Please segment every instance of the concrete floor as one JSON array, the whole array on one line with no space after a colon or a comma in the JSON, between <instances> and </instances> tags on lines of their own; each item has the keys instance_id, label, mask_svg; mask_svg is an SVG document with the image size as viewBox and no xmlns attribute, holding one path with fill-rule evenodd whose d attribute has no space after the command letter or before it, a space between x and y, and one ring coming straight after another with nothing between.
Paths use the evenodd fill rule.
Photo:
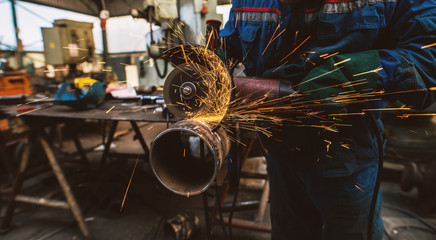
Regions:
<instances>
[{"instance_id":1,"label":"concrete floor","mask_svg":"<svg viewBox=\"0 0 436 240\"><path fill-rule=\"evenodd\" d=\"M200 218L200 231L191 239L196 240L204 239L205 229L202 199L199 195L188 198L174 195L162 187L152 175L147 165L140 162L136 170L122 212L120 208L136 159L119 160L111 159L102 167L98 165L102 151L92 151L87 154L93 165L91 170L76 162L68 161L63 163L64 170L73 188L74 193L81 207L88 226L97 240L116 240L127 239L150 240L154 239L161 240L166 239L164 228L166 220L188 210ZM50 208L24 204L20 204L17 208L13 221L13 228L6 233L0 235L0 239L15 240L45 240L84 239L71 214L66 210ZM436 239L435 233L430 231L422 222L408 213L420 214L415 199L416 193L406 194L401 192L397 183L383 182L382 187L384 202L384 207L382 211L386 234L384 239ZM139 142L133 140L133 134L128 123L120 123L116 136L115 147L110 151L139 154L142 152ZM26 194L42 196L57 189L57 183L53 175L48 171L37 178L33 178L24 185ZM100 125L92 123L88 130L81 128L80 138L84 148L89 148L99 145L102 140L98 129ZM241 229L233 228L233 239L244 240L263 240L270 239L270 234ZM166 128L165 124L140 123L139 125L148 145L155 136ZM259 199L261 195L261 190L240 189L240 200ZM71 140L67 139L63 141L63 154L57 155L71 158L74 154L74 146ZM257 210L249 210L241 212L236 212L234 217L249 220L253 220ZM217 225L213 228L213 239L226 239L221 226ZM7 195L1 195L0 202L1 211L0 220L3 218ZM436 226L436 214L424 217ZM214 198L209 197L209 207L214 203ZM58 190L54 196L63 196ZM269 222L268 212L264 221ZM231 193L225 201L231 201ZM210 195L214 195L214 191L209 191ZM4 177L0 183L5 184ZM41 161L39 165L46 164Z\"/></svg>"}]
</instances>

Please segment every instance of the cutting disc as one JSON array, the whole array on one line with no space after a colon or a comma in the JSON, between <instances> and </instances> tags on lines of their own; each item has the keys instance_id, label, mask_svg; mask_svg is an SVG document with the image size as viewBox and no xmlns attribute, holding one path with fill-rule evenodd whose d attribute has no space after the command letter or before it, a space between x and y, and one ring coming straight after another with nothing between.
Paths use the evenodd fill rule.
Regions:
<instances>
[{"instance_id":1,"label":"cutting disc","mask_svg":"<svg viewBox=\"0 0 436 240\"><path fill-rule=\"evenodd\" d=\"M163 93L166 105L171 113L180 118L198 120L214 125L218 125L224 117L229 105L232 87L230 75L225 65L218 56L211 51L202 47L189 45L182 45L171 49L165 52L163 57L171 61L175 68L168 76L165 81Z\"/></svg>"},{"instance_id":2,"label":"cutting disc","mask_svg":"<svg viewBox=\"0 0 436 240\"><path fill-rule=\"evenodd\" d=\"M205 113L212 105L212 101L215 97L216 92L214 86L209 86L213 79L207 74L208 70L206 67L195 63L184 64L178 65L168 76L165 82L163 91L165 102L170 112L180 118L185 119L197 117Z\"/></svg>"}]
</instances>

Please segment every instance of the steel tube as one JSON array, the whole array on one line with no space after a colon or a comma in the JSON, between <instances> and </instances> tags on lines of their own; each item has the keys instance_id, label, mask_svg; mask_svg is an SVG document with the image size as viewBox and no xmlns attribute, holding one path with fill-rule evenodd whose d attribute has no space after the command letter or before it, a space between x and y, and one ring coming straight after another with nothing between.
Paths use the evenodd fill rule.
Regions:
<instances>
[{"instance_id":1,"label":"steel tube","mask_svg":"<svg viewBox=\"0 0 436 240\"><path fill-rule=\"evenodd\" d=\"M199 194L205 191L213 182L230 148L230 143L224 130L220 128L216 131L212 131L212 127L203 122L192 120L183 120L178 122L168 129L159 134L151 144L150 159L150 165L157 179L167 188L171 191L180 195L190 196Z\"/></svg>"}]
</instances>

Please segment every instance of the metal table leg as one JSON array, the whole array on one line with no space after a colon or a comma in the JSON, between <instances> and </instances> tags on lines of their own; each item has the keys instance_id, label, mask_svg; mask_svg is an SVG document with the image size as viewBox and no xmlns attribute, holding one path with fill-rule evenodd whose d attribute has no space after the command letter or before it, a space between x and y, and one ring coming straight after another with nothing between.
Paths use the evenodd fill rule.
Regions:
<instances>
[{"instance_id":1,"label":"metal table leg","mask_svg":"<svg viewBox=\"0 0 436 240\"><path fill-rule=\"evenodd\" d=\"M1 133L0 134L0 158L2 159L3 163L4 166L11 180L12 178L13 180L13 173L14 171L10 161L10 159L7 153L6 146L6 144L3 137Z\"/></svg>"},{"instance_id":2,"label":"metal table leg","mask_svg":"<svg viewBox=\"0 0 436 240\"><path fill-rule=\"evenodd\" d=\"M140 142L141 145L143 149L147 160L149 157L149 148L148 148L144 139L136 122L134 121L130 121L132 127L136 135L136 136Z\"/></svg>"},{"instance_id":3,"label":"metal table leg","mask_svg":"<svg viewBox=\"0 0 436 240\"><path fill-rule=\"evenodd\" d=\"M113 140L116 129L117 129L118 121L113 121L113 123L110 130L107 141L106 140L104 151L102 157L100 161L100 165L104 165L106 162L106 160L110 150L110 146Z\"/></svg>"},{"instance_id":4,"label":"metal table leg","mask_svg":"<svg viewBox=\"0 0 436 240\"><path fill-rule=\"evenodd\" d=\"M31 133L28 144L25 146L20 164L20 167L15 177L13 189L7 206L6 213L1 226L1 230L7 231L10 228L17 201L46 206L51 207L58 207L70 210L78 223L79 227L86 239L90 240L94 239L91 233L85 223L79 206L77 203L69 185L61 168L55 157L53 152L46 140L40 136L38 136L34 133ZM36 141L40 143L48 159L53 172L57 179L65 196L67 201L60 201L21 195L19 195L21 191L27 166L30 159L31 151L35 145Z\"/></svg>"},{"instance_id":5,"label":"metal table leg","mask_svg":"<svg viewBox=\"0 0 436 240\"><path fill-rule=\"evenodd\" d=\"M75 218L79 225L79 227L86 238L90 240L94 238L91 233L87 227L84 221L80 208L77 203L69 185L60 166L57 161L52 150L51 149L46 140L39 136L39 140L44 150L52 168L55 175L63 191L69 206Z\"/></svg>"},{"instance_id":6,"label":"metal table leg","mask_svg":"<svg viewBox=\"0 0 436 240\"><path fill-rule=\"evenodd\" d=\"M29 144L26 145L23 151L19 169L15 177L13 185L13 189L10 197L9 200L5 216L2 223L1 229L2 231L6 231L10 228L13 215L16 205L15 197L21 192L22 186L24 180L24 176L30 156L30 151L34 142L30 141L29 140Z\"/></svg>"}]
</instances>

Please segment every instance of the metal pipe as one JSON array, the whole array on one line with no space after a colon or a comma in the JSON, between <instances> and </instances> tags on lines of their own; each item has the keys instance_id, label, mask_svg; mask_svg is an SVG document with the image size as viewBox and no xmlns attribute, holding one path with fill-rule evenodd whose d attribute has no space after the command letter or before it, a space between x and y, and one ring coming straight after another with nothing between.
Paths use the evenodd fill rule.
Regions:
<instances>
[{"instance_id":1,"label":"metal pipe","mask_svg":"<svg viewBox=\"0 0 436 240\"><path fill-rule=\"evenodd\" d=\"M21 195L17 195L15 198L16 201L29 203L39 205L50 207L63 208L69 210L70 208L67 202L63 201L47 199L45 198L33 197Z\"/></svg>"},{"instance_id":2,"label":"metal pipe","mask_svg":"<svg viewBox=\"0 0 436 240\"><path fill-rule=\"evenodd\" d=\"M223 128L213 131L211 126L203 122L192 120L183 120L176 123L170 128L164 131L157 136L151 144L150 159L150 165L157 179L169 190L180 195L189 196L200 194L206 190L213 182L230 148L230 142ZM203 151L201 145L205 145Z\"/></svg>"},{"instance_id":3,"label":"metal pipe","mask_svg":"<svg viewBox=\"0 0 436 240\"><path fill-rule=\"evenodd\" d=\"M248 229L265 232L271 232L271 226L270 224L262 223L257 223L252 221L237 219L233 219L232 222L232 227L234 227ZM224 224L229 224L228 219L224 219Z\"/></svg>"},{"instance_id":4,"label":"metal pipe","mask_svg":"<svg viewBox=\"0 0 436 240\"><path fill-rule=\"evenodd\" d=\"M22 45L21 41L19 37L19 29L18 25L17 20L15 5L15 0L10 0L11 4L11 10L13 21L15 33L16 43L17 44L15 53L16 55L18 66L20 70L23 66L22 59L22 55L21 53L22 49Z\"/></svg>"},{"instance_id":5,"label":"metal pipe","mask_svg":"<svg viewBox=\"0 0 436 240\"><path fill-rule=\"evenodd\" d=\"M270 192L269 185L269 181L268 179L265 183L265 184L261 198L260 205L258 211L258 213L256 217L256 221L259 222L263 221L264 218L267 205L269 196L269 190Z\"/></svg>"}]
</instances>

